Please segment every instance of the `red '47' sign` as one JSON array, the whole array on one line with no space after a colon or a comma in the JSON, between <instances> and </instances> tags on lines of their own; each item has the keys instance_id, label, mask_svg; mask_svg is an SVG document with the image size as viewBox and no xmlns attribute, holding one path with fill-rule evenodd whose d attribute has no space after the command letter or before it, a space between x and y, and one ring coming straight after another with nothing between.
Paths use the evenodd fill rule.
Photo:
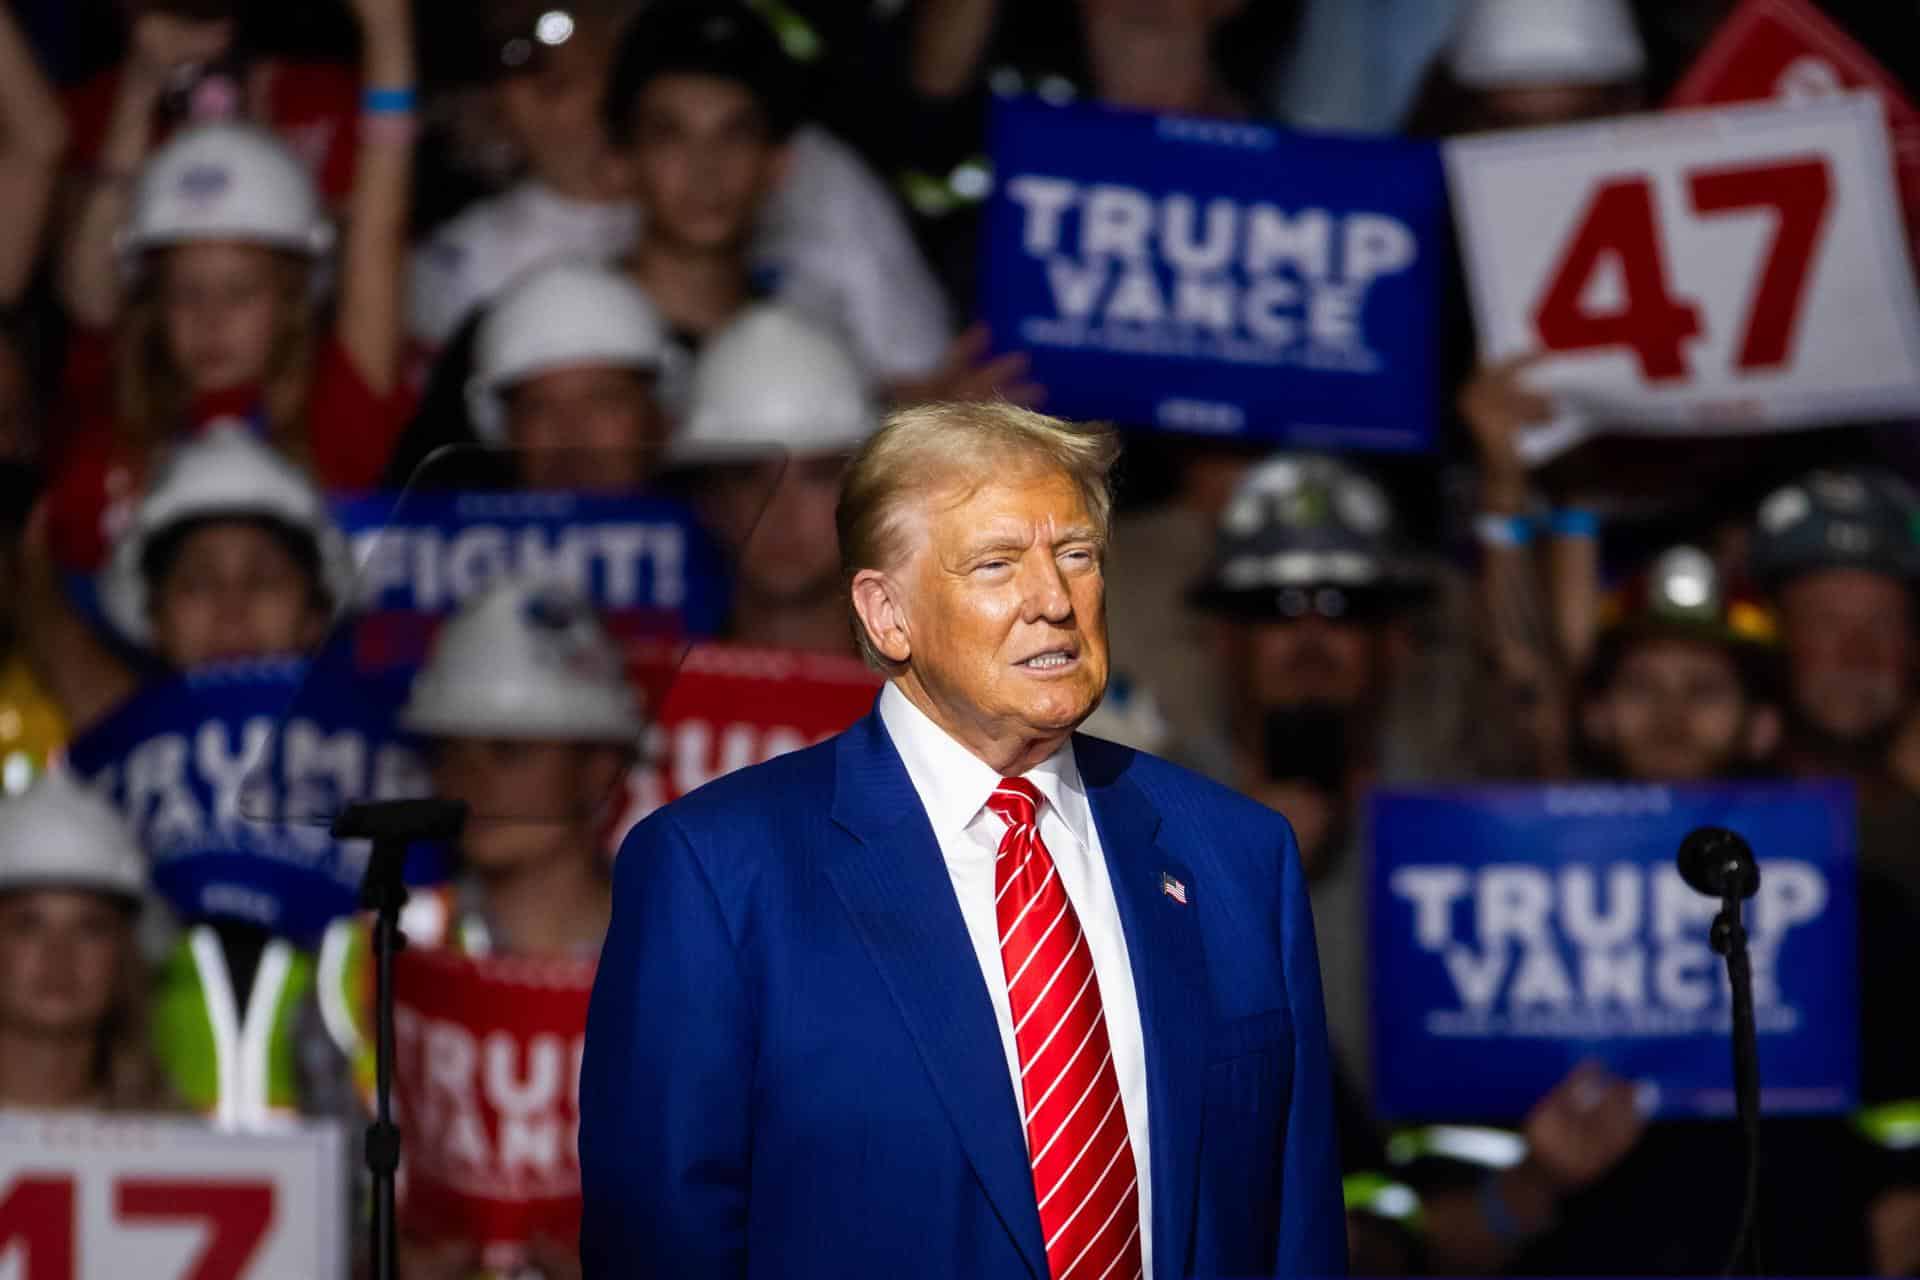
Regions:
<instances>
[{"instance_id":1,"label":"red '47' sign","mask_svg":"<svg viewBox=\"0 0 1920 1280\"><path fill-rule=\"evenodd\" d=\"M1729 108L1463 139L1447 144L1446 158L1483 356L1492 359L1540 350L1556 356L1538 367L1536 382L1563 406L1562 430L1601 425L1666 432L1741 431L1901 414L1920 409L1920 317L1891 184L1884 124L1874 98L1852 94L1802 106Z\"/></svg>"},{"instance_id":2,"label":"red '47' sign","mask_svg":"<svg viewBox=\"0 0 1920 1280\"><path fill-rule=\"evenodd\" d=\"M268 1135L225 1135L191 1121L124 1117L0 1116L0 1275L26 1280L73 1280L133 1276L146 1280L251 1280L285 1276L342 1275L347 1217L343 1137L337 1126L308 1126Z\"/></svg>"}]
</instances>

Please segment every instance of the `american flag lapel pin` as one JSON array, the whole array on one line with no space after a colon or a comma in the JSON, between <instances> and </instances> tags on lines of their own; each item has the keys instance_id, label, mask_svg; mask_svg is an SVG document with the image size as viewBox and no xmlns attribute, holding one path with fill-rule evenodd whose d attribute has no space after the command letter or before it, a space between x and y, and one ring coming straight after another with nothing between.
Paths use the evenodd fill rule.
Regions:
<instances>
[{"instance_id":1,"label":"american flag lapel pin","mask_svg":"<svg viewBox=\"0 0 1920 1280\"><path fill-rule=\"evenodd\" d=\"M1161 889L1163 894L1178 904L1184 906L1188 904L1188 890L1183 882L1168 872L1163 871L1160 878Z\"/></svg>"}]
</instances>

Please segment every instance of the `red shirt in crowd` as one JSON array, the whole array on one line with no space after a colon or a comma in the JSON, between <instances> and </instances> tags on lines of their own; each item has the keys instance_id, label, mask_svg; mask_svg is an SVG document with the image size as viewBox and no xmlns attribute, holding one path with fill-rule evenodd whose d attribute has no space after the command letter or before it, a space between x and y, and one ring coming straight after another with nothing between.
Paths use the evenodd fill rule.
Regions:
<instances>
[{"instance_id":1,"label":"red shirt in crowd","mask_svg":"<svg viewBox=\"0 0 1920 1280\"><path fill-rule=\"evenodd\" d=\"M77 430L65 437L54 460L49 497L49 535L54 559L64 570L89 572L98 569L139 496L144 460L119 441L105 390L111 386L108 339L98 333L82 333L71 339L65 380ZM328 337L316 354L307 408L308 465L319 486L330 491L364 491L376 486L414 407L414 396L403 384L382 396L367 384L338 340ZM221 422L260 423L260 388L251 385L196 397L183 421L181 435L192 435Z\"/></svg>"},{"instance_id":2,"label":"red shirt in crowd","mask_svg":"<svg viewBox=\"0 0 1920 1280\"><path fill-rule=\"evenodd\" d=\"M265 117L260 122L270 127L304 161L329 205L340 205L350 193L354 176L354 150L360 103L359 80L356 69L339 63L275 59L259 65L264 77ZM67 90L65 97L71 136L70 163L85 171L96 167L120 83L120 69L110 68Z\"/></svg>"}]
</instances>

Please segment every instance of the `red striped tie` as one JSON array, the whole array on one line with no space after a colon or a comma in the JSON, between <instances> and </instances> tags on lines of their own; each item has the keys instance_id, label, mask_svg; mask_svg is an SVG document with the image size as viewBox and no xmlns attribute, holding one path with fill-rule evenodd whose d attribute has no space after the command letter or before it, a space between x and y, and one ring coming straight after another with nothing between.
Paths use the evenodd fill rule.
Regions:
<instances>
[{"instance_id":1,"label":"red striped tie","mask_svg":"<svg viewBox=\"0 0 1920 1280\"><path fill-rule=\"evenodd\" d=\"M1004 778L986 805L1007 824L996 862L996 906L1002 954L1022 1075L1028 1142L1051 1280L1134 1280L1142 1272L1136 1171L1090 948L1036 825L1041 796L1031 782Z\"/></svg>"}]
</instances>

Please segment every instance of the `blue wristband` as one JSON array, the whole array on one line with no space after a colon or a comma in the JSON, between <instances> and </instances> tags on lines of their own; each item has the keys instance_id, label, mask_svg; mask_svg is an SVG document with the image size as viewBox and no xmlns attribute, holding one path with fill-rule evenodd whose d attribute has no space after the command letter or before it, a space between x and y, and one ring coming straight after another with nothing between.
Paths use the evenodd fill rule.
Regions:
<instances>
[{"instance_id":1,"label":"blue wristband","mask_svg":"<svg viewBox=\"0 0 1920 1280\"><path fill-rule=\"evenodd\" d=\"M1537 1230L1529 1230L1520 1223L1507 1203L1499 1184L1500 1171L1492 1171L1482 1180L1476 1200L1482 1220L1492 1235L1506 1246L1519 1246L1541 1233Z\"/></svg>"},{"instance_id":2,"label":"blue wristband","mask_svg":"<svg viewBox=\"0 0 1920 1280\"><path fill-rule=\"evenodd\" d=\"M414 87L370 87L363 91L362 108L365 113L378 115L411 113L416 107L416 93Z\"/></svg>"},{"instance_id":3,"label":"blue wristband","mask_svg":"<svg viewBox=\"0 0 1920 1280\"><path fill-rule=\"evenodd\" d=\"M1559 537L1591 539L1599 536L1600 518L1596 512L1579 508L1566 508L1552 513L1549 519L1549 527L1552 534Z\"/></svg>"}]
</instances>

